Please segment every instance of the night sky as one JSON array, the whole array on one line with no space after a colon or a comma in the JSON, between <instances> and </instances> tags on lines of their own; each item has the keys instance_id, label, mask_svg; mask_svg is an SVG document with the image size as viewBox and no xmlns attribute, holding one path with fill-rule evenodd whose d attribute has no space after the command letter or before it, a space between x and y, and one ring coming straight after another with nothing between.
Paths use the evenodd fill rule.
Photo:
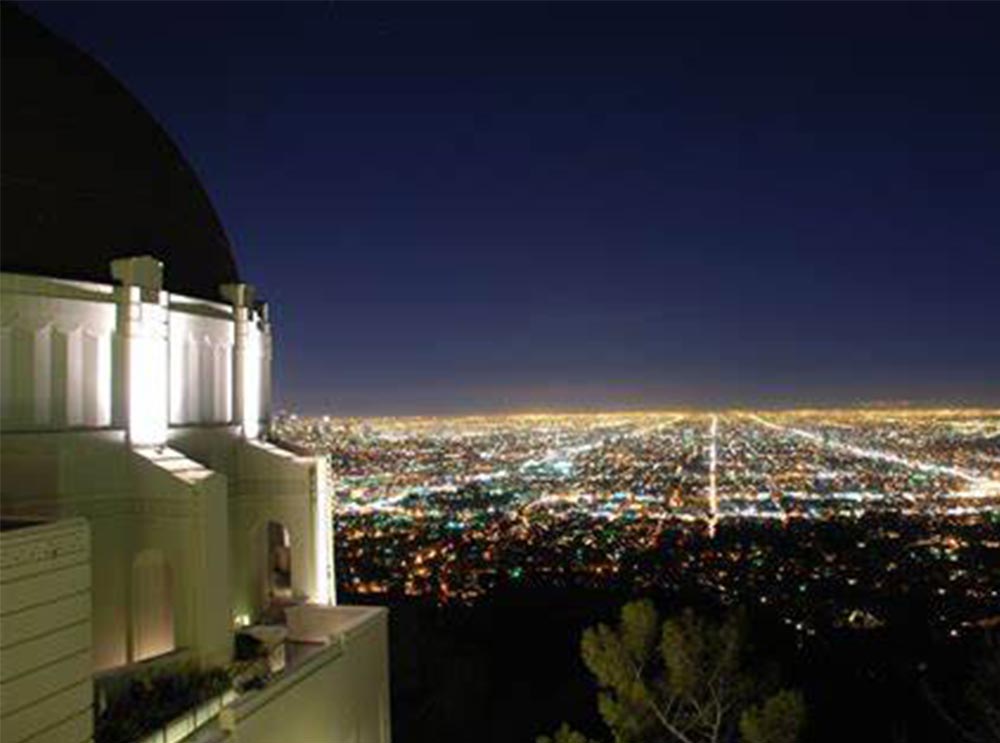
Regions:
<instances>
[{"instance_id":1,"label":"night sky","mask_svg":"<svg viewBox=\"0 0 1000 743\"><path fill-rule=\"evenodd\" d=\"M300 412L365 414L583 408L848 404L882 401L1000 403L1000 4L582 4L557 3L329 4L317 3L22 4L29 12L103 62L168 129L202 178L235 246L242 274L271 301L276 337L276 400Z\"/></svg>"}]
</instances>

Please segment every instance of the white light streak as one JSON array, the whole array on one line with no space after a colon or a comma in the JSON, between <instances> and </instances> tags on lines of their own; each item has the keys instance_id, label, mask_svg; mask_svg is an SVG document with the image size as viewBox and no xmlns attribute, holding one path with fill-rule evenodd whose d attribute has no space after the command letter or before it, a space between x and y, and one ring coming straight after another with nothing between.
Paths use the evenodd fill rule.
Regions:
<instances>
[{"instance_id":1,"label":"white light streak","mask_svg":"<svg viewBox=\"0 0 1000 743\"><path fill-rule=\"evenodd\" d=\"M765 427L786 432L814 442L832 449L845 452L858 457L895 464L932 475L948 475L965 481L972 486L966 493L966 497L993 497L1000 494L1000 482L995 481L955 467L905 458L895 453L858 446L827 439L812 431L784 426L769 421L757 415L751 414L750 418Z\"/></svg>"},{"instance_id":2,"label":"white light streak","mask_svg":"<svg viewBox=\"0 0 1000 743\"><path fill-rule=\"evenodd\" d=\"M709 536L714 536L719 513L717 487L717 460L718 416L713 415L711 419L709 451L709 480L708 493L709 515Z\"/></svg>"}]
</instances>

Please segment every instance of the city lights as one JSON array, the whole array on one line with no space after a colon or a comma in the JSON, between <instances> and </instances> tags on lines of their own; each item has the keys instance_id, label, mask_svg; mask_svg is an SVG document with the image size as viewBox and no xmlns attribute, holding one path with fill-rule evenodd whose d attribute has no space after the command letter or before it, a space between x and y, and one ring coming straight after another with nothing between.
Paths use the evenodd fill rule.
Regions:
<instances>
[{"instance_id":1,"label":"city lights","mask_svg":"<svg viewBox=\"0 0 1000 743\"><path fill-rule=\"evenodd\" d=\"M329 455L342 592L429 597L440 602L472 602L498 588L527 585L554 587L626 585L641 589L708 592L726 603L754 602L780 608L804 637L822 625L861 628L880 626L901 595L927 597L936 623L958 633L996 613L1000 550L991 538L1000 517L1000 411L873 410L703 413L639 412L617 414L358 419L279 417L274 426L278 437Z\"/></svg>"}]
</instances>

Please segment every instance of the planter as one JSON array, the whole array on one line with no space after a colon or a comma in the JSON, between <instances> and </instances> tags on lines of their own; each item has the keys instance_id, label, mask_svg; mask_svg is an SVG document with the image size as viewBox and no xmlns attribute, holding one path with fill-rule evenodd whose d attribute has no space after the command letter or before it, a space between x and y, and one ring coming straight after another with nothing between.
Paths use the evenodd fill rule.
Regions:
<instances>
[{"instance_id":1,"label":"planter","mask_svg":"<svg viewBox=\"0 0 1000 743\"><path fill-rule=\"evenodd\" d=\"M224 708L236 698L236 693L230 690L199 705L178 716L156 731L140 739L135 743L177 743L220 715Z\"/></svg>"}]
</instances>

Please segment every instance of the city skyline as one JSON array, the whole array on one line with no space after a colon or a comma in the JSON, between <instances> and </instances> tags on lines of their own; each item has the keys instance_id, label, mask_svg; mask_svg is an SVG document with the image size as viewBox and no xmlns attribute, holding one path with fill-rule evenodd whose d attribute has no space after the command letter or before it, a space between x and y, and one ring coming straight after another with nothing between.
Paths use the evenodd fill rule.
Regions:
<instances>
[{"instance_id":1,"label":"city skyline","mask_svg":"<svg viewBox=\"0 0 1000 743\"><path fill-rule=\"evenodd\" d=\"M997 274L1000 103L995 95L1000 56L989 32L1000 18L991 4L831 5L698 5L448 4L414 7L390 4L223 5L26 3L23 7L105 63L179 140L216 204L247 281L265 286L283 332L276 337L276 403L306 413L378 415L576 408L865 406L881 399L927 405L1000 404Z\"/></svg>"}]
</instances>

